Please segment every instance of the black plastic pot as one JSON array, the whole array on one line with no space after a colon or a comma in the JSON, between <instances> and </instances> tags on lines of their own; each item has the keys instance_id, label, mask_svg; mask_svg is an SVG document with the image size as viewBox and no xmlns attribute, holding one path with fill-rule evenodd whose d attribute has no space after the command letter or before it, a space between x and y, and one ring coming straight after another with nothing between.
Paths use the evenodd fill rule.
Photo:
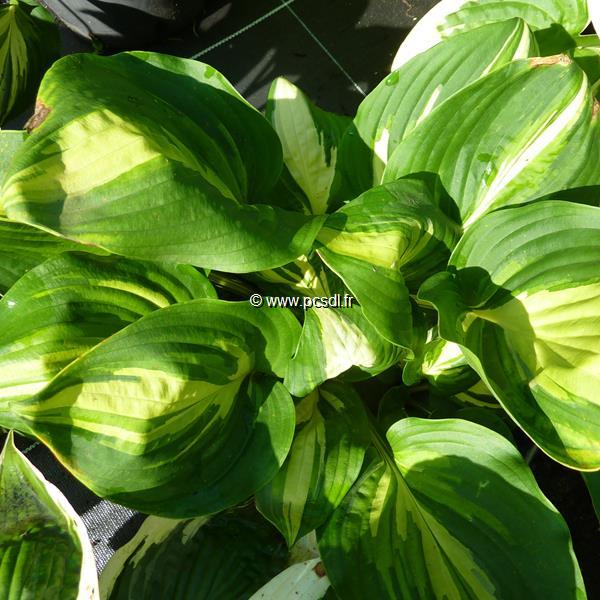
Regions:
<instances>
[{"instance_id":1,"label":"black plastic pot","mask_svg":"<svg viewBox=\"0 0 600 600\"><path fill-rule=\"evenodd\" d=\"M152 42L189 24L201 12L205 0L39 0L55 17L58 21L79 35L92 41L100 41L105 47L118 48L134 48Z\"/></svg>"}]
</instances>

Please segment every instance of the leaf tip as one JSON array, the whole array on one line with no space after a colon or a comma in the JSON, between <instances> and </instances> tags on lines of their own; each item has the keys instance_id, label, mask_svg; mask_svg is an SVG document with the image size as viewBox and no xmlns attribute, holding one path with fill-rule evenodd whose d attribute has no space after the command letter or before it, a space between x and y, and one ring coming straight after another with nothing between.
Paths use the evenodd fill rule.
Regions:
<instances>
[{"instance_id":1,"label":"leaf tip","mask_svg":"<svg viewBox=\"0 0 600 600\"><path fill-rule=\"evenodd\" d=\"M555 55L542 57L535 57L530 59L529 63L532 68L543 66L548 66L557 65L568 66L572 64L573 60L568 55L564 54L559 54Z\"/></svg>"},{"instance_id":2,"label":"leaf tip","mask_svg":"<svg viewBox=\"0 0 600 600\"><path fill-rule=\"evenodd\" d=\"M36 102L34 113L31 117L26 123L24 127L29 134L35 129L42 125L48 116L52 109L46 105L39 99Z\"/></svg>"}]
</instances>

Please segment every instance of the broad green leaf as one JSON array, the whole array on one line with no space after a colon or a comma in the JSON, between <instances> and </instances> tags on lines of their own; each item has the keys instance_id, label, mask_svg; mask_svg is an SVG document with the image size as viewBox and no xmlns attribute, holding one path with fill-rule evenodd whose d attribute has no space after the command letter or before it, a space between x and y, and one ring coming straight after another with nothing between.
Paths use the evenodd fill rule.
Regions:
<instances>
[{"instance_id":1,"label":"broad green leaf","mask_svg":"<svg viewBox=\"0 0 600 600\"><path fill-rule=\"evenodd\" d=\"M365 316L383 337L396 344L410 348L412 341L413 318L408 288L416 289L425 278L443 268L460 234L460 228L435 205L426 182L418 180L403 180L372 189L346 205L328 218L318 237L318 253L325 263L341 278L360 304Z\"/></svg>"},{"instance_id":2,"label":"broad green leaf","mask_svg":"<svg viewBox=\"0 0 600 600\"><path fill-rule=\"evenodd\" d=\"M541 492L531 472L516 449L500 435L481 426L460 419L428 420L409 418L397 422L387 433L390 449L378 442L381 456L364 473L328 522L320 535L319 546L328 576L336 592L345 599L390 598L401 600L428 600L432 598L494 600L550 600L585 599L585 593L581 576L572 547L568 527L558 512Z\"/></svg>"},{"instance_id":3,"label":"broad green leaf","mask_svg":"<svg viewBox=\"0 0 600 600\"><path fill-rule=\"evenodd\" d=\"M384 168L397 145L437 106L474 81L516 59L523 59L536 54L537 46L525 22L520 19L511 20L490 24L456 36L416 57L384 79L366 98L359 107L354 122L357 131L345 136L342 149L345 164L352 172L348 176L353 180L364 179L357 187L362 191L380 183ZM357 157L361 157L360 144L365 145L370 151L371 173L361 175L363 165L357 165Z\"/></svg>"},{"instance_id":4,"label":"broad green leaf","mask_svg":"<svg viewBox=\"0 0 600 600\"><path fill-rule=\"evenodd\" d=\"M351 122L349 118L324 111L315 106L299 88L281 76L272 83L268 98L266 116L273 126L278 135L283 147L283 161L295 181L307 197L313 214L322 214L329 212L331 191L336 172L337 156L340 139Z\"/></svg>"},{"instance_id":5,"label":"broad green leaf","mask_svg":"<svg viewBox=\"0 0 600 600\"><path fill-rule=\"evenodd\" d=\"M597 518L600 520L600 472L595 472L591 473L582 473L583 478L587 487L594 507Z\"/></svg>"},{"instance_id":6,"label":"broad green leaf","mask_svg":"<svg viewBox=\"0 0 600 600\"><path fill-rule=\"evenodd\" d=\"M591 470L600 468L600 405L597 392L600 387L600 250L600 209L561 201L546 201L491 213L478 222L464 235L449 261L449 271L434 276L421 288L420 296L434 304L440 313L440 334L446 339L460 344L469 362L506 410L539 447L556 460L573 468Z\"/></svg>"},{"instance_id":7,"label":"broad green leaf","mask_svg":"<svg viewBox=\"0 0 600 600\"><path fill-rule=\"evenodd\" d=\"M22 0L12 0L0 8L0 125L10 118L18 115L34 100L37 87L47 67L59 56L60 44L58 28L41 7Z\"/></svg>"},{"instance_id":8,"label":"broad green leaf","mask_svg":"<svg viewBox=\"0 0 600 600\"><path fill-rule=\"evenodd\" d=\"M406 362L403 372L403 382L407 385L412 385L425 378L433 388L443 393L452 394L466 390L476 383L480 379L469 365L459 345L436 337L425 345L422 352L416 355L414 360Z\"/></svg>"},{"instance_id":9,"label":"broad green leaf","mask_svg":"<svg viewBox=\"0 0 600 600\"><path fill-rule=\"evenodd\" d=\"M26 139L27 133L23 131L2 130L4 131L0 131L0 184L2 183L6 171L16 151Z\"/></svg>"},{"instance_id":10,"label":"broad green leaf","mask_svg":"<svg viewBox=\"0 0 600 600\"><path fill-rule=\"evenodd\" d=\"M596 96L598 96L598 87L600 79L600 37L597 35L579 36L576 40L577 46L572 53L575 61L586 74L590 83L594 88L596 92Z\"/></svg>"},{"instance_id":11,"label":"broad green leaf","mask_svg":"<svg viewBox=\"0 0 600 600\"><path fill-rule=\"evenodd\" d=\"M303 191L293 178L288 169L284 164L280 177L270 192L261 199L261 203L267 204L274 206L308 215L312 214L310 202Z\"/></svg>"},{"instance_id":12,"label":"broad green leaf","mask_svg":"<svg viewBox=\"0 0 600 600\"><path fill-rule=\"evenodd\" d=\"M32 224L62 236L135 258L188 264L230 272L248 272L280 266L309 251L322 220L256 203L273 188L282 168L281 145L269 123L237 94L224 77L212 68L199 62L150 53L138 52L106 57L84 54L67 56L54 64L41 83L32 133L14 155L3 185L2 202L7 216L16 221Z\"/></svg>"},{"instance_id":13,"label":"broad green leaf","mask_svg":"<svg viewBox=\"0 0 600 600\"><path fill-rule=\"evenodd\" d=\"M389 161L384 176L384 181L392 181L405 175L427 171L439 174L443 185L456 203L463 224L467 228L485 213L502 206L522 203L572 186L589 160L590 132L598 121L587 79L582 70L565 55L516 61L479 80L456 94L432 112L396 149ZM547 102L531 103L532 98L546 97L549 88L553 91Z\"/></svg>"},{"instance_id":14,"label":"broad green leaf","mask_svg":"<svg viewBox=\"0 0 600 600\"><path fill-rule=\"evenodd\" d=\"M405 353L403 349L384 339L364 316L361 307L355 305L347 308L311 308L306 311L303 327L296 352L289 365L285 378L285 385L294 396L303 396L309 393L322 383L346 372L354 366L359 372L376 375L399 363Z\"/></svg>"},{"instance_id":15,"label":"broad green leaf","mask_svg":"<svg viewBox=\"0 0 600 600\"><path fill-rule=\"evenodd\" d=\"M273 270L259 272L252 275L252 280L269 294L279 297L286 288L298 302L297 307L304 310L304 321L299 343L286 375L285 384L292 395L299 397L307 395L323 382L345 373L348 379L360 379L383 372L399 362L405 351L382 337L365 317L361 308L338 277L317 257L302 256L292 263Z\"/></svg>"},{"instance_id":16,"label":"broad green leaf","mask_svg":"<svg viewBox=\"0 0 600 600\"><path fill-rule=\"evenodd\" d=\"M0 596L7 600L51 599L72 600L93 600L98 598L98 584L92 548L83 522L59 490L45 479L42 475L15 446L11 432L0 455Z\"/></svg>"},{"instance_id":17,"label":"broad green leaf","mask_svg":"<svg viewBox=\"0 0 600 600\"><path fill-rule=\"evenodd\" d=\"M29 270L49 258L67 251L82 251L97 254L106 254L101 250L66 240L31 226L19 223L0 217L0 294L5 294L13 284Z\"/></svg>"},{"instance_id":18,"label":"broad green leaf","mask_svg":"<svg viewBox=\"0 0 600 600\"><path fill-rule=\"evenodd\" d=\"M416 55L454 35L492 22L502 21L517 17L522 19L534 30L549 30L558 25L572 35L582 33L589 21L587 0L521 0L517 1L497 0L442 0L431 9L416 25L404 40L395 57L392 69L396 69Z\"/></svg>"},{"instance_id":19,"label":"broad green leaf","mask_svg":"<svg viewBox=\"0 0 600 600\"><path fill-rule=\"evenodd\" d=\"M337 382L329 382L301 400L296 410L296 434L289 454L282 468L272 481L255 495L257 507L262 514L277 527L291 547L296 540L322 524L340 503L359 475L366 449L370 444L368 421L361 399L351 387Z\"/></svg>"},{"instance_id":20,"label":"broad green leaf","mask_svg":"<svg viewBox=\"0 0 600 600\"><path fill-rule=\"evenodd\" d=\"M344 294L346 291L341 281L330 272L317 257L300 256L291 263L275 269L260 271L249 275L249 278L263 289L272 291L274 295L280 294L283 288L295 294L310 297L331 297L336 293Z\"/></svg>"},{"instance_id":21,"label":"broad green leaf","mask_svg":"<svg viewBox=\"0 0 600 600\"><path fill-rule=\"evenodd\" d=\"M284 567L286 558L285 545L272 526L246 509L219 514L210 519L204 517L182 521L149 516L134 537L111 558L101 575L100 586L102 600L210 600L216 599L245 600Z\"/></svg>"},{"instance_id":22,"label":"broad green leaf","mask_svg":"<svg viewBox=\"0 0 600 600\"><path fill-rule=\"evenodd\" d=\"M585 140L574 139L567 151L579 152L578 148L585 147L587 152L586 161L582 164L578 173L574 180L569 181L568 185L563 186L563 190L554 192L548 196L552 198L564 198L572 201L589 204L593 206L600 206L600 117L600 102L596 99L593 105L593 116L592 125L589 129Z\"/></svg>"},{"instance_id":23,"label":"broad green leaf","mask_svg":"<svg viewBox=\"0 0 600 600\"><path fill-rule=\"evenodd\" d=\"M27 399L41 391L59 371L97 344L129 324L157 309L196 298L215 297L215 292L208 280L191 266L170 266L112 257L102 257L89 254L66 253L50 259L28 272L9 291L0 302L0 321L3 325L0 335L0 424L21 429L10 409L11 402Z\"/></svg>"},{"instance_id":24,"label":"broad green leaf","mask_svg":"<svg viewBox=\"0 0 600 600\"><path fill-rule=\"evenodd\" d=\"M290 549L289 558L289 564L292 564L320 557L318 547L316 535L316 531L313 530L296 541Z\"/></svg>"},{"instance_id":25,"label":"broad green leaf","mask_svg":"<svg viewBox=\"0 0 600 600\"><path fill-rule=\"evenodd\" d=\"M271 480L280 468L290 448L294 430L294 405L288 392L275 377L283 377L300 333L300 326L290 312L274 308L256 309L247 302L228 302L212 299L199 299L170 306L148 314L94 347L59 373L35 398L12 405L14 411L76 477L98 495L149 514L180 518L210 514L238 504Z\"/></svg>"},{"instance_id":26,"label":"broad green leaf","mask_svg":"<svg viewBox=\"0 0 600 600\"><path fill-rule=\"evenodd\" d=\"M457 400L464 404L471 405L475 407L479 407L497 409L501 409L501 407L496 400L496 399L487 387L484 382L479 381L467 390L456 393L455 396Z\"/></svg>"},{"instance_id":27,"label":"broad green leaf","mask_svg":"<svg viewBox=\"0 0 600 600\"><path fill-rule=\"evenodd\" d=\"M331 584L325 573L320 559L316 558L292 565L275 577L249 598L252 600L280 600L284 598L292 598L296 600L322 600Z\"/></svg>"}]
</instances>

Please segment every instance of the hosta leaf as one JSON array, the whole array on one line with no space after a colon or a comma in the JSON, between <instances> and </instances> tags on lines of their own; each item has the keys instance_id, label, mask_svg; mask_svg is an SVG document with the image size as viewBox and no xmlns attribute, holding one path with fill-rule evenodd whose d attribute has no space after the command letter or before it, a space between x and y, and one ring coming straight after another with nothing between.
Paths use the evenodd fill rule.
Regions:
<instances>
[{"instance_id":1,"label":"hosta leaf","mask_svg":"<svg viewBox=\"0 0 600 600\"><path fill-rule=\"evenodd\" d=\"M294 598L294 600L322 600L331 585L325 573L320 559L316 558L291 565L251 596L250 600L280 600L284 598Z\"/></svg>"},{"instance_id":2,"label":"hosta leaf","mask_svg":"<svg viewBox=\"0 0 600 600\"><path fill-rule=\"evenodd\" d=\"M427 171L439 174L443 185L456 203L464 226L468 227L486 212L505 205L522 203L568 187L578 177L588 161L588 147L591 142L590 131L597 121L591 93L584 73L566 56L516 61L479 80L456 94L432 112L396 149L389 161L384 176L384 181L391 181L405 175ZM553 96L546 102L532 103L530 99L546 95L549 88Z\"/></svg>"},{"instance_id":3,"label":"hosta leaf","mask_svg":"<svg viewBox=\"0 0 600 600\"><path fill-rule=\"evenodd\" d=\"M67 56L56 62L45 76L38 94L37 120L30 126L34 134L28 144L29 158L47 148L64 151L43 165L46 169L55 168L68 194L75 187L84 193L94 184L106 184L133 168L142 167L158 153L200 173L224 195L242 202L256 198L270 189L279 176L282 162L281 145L269 124L260 113L242 98L226 78L212 67L201 62L150 52L126 52L109 57L87 54ZM76 152L91 151L106 164L94 183L69 178L84 175L74 169L86 166L76 160ZM82 136L81 125L89 125L87 142ZM21 163L30 163L26 156L21 155ZM151 121L160 115L160 122ZM67 163L60 166L59 159Z\"/></svg>"},{"instance_id":4,"label":"hosta leaf","mask_svg":"<svg viewBox=\"0 0 600 600\"><path fill-rule=\"evenodd\" d=\"M72 242L50 234L37 228L0 217L0 294L6 293L16 281L32 268L49 258L67 251L78 251L91 252L97 254L105 254L104 251Z\"/></svg>"},{"instance_id":5,"label":"hosta leaf","mask_svg":"<svg viewBox=\"0 0 600 600\"><path fill-rule=\"evenodd\" d=\"M380 444L381 459L368 468L330 519L320 537L319 546L329 579L338 594L346 599L383 598L406 600L438 598L457 599L585 599L582 579L572 548L568 528L561 516L540 491L532 474L516 449L500 435L474 423L454 419L433 421L410 418L398 422L387 432L391 453Z\"/></svg>"},{"instance_id":6,"label":"hosta leaf","mask_svg":"<svg viewBox=\"0 0 600 600\"><path fill-rule=\"evenodd\" d=\"M408 287L416 288L428 275L443 268L460 234L460 229L435 205L426 182L418 180L403 180L372 189L346 205L328 218L318 237L318 252L323 260L343 281L359 302L366 317L383 337L396 344L411 348L413 323Z\"/></svg>"},{"instance_id":7,"label":"hosta leaf","mask_svg":"<svg viewBox=\"0 0 600 600\"><path fill-rule=\"evenodd\" d=\"M479 407L497 409L501 409L501 407L496 400L496 399L487 387L484 382L479 381L467 390L456 393L455 396L457 400L464 404L471 405L475 407Z\"/></svg>"},{"instance_id":8,"label":"hosta leaf","mask_svg":"<svg viewBox=\"0 0 600 600\"><path fill-rule=\"evenodd\" d=\"M406 363L403 372L403 382L407 385L412 385L425 378L433 388L443 393L452 394L466 390L476 383L480 379L469 365L459 345L439 338L435 338L425 345L422 352L416 355L415 359Z\"/></svg>"},{"instance_id":9,"label":"hosta leaf","mask_svg":"<svg viewBox=\"0 0 600 600\"><path fill-rule=\"evenodd\" d=\"M290 449L294 428L294 406L288 392L274 376L282 377L298 340L301 327L290 312L274 308L256 309L246 302L235 303L212 299L200 299L170 306L148 314L101 343L60 372L44 390L31 400L12 405L15 412L77 478L98 495L147 513L180 518L209 514L228 508L246 499L275 476Z\"/></svg>"},{"instance_id":10,"label":"hosta leaf","mask_svg":"<svg viewBox=\"0 0 600 600\"><path fill-rule=\"evenodd\" d=\"M0 133L0 184L2 183L6 171L16 151L26 139L27 133L23 131L2 130Z\"/></svg>"},{"instance_id":11,"label":"hosta leaf","mask_svg":"<svg viewBox=\"0 0 600 600\"><path fill-rule=\"evenodd\" d=\"M340 280L329 271L317 257L300 256L292 262L276 269L261 271L248 275L261 289L271 290L275 295L286 289L295 294L310 297L333 297L333 294L338 293L342 295L341 302L345 300L343 294L347 292Z\"/></svg>"},{"instance_id":12,"label":"hosta leaf","mask_svg":"<svg viewBox=\"0 0 600 600\"><path fill-rule=\"evenodd\" d=\"M292 564L320 557L318 547L316 535L316 531L313 530L296 541L294 545L290 548L289 559L289 564ZM301 415L305 416L300 410L297 416L297 422L301 417Z\"/></svg>"},{"instance_id":13,"label":"hosta leaf","mask_svg":"<svg viewBox=\"0 0 600 600\"><path fill-rule=\"evenodd\" d=\"M349 118L324 111L315 106L299 88L284 78L278 78L272 83L267 104L266 117L272 124L282 144L284 163L295 181L309 200L311 212L315 214L323 214L329 211L331 189L336 172L337 155L340 139L351 122Z\"/></svg>"},{"instance_id":14,"label":"hosta leaf","mask_svg":"<svg viewBox=\"0 0 600 600\"><path fill-rule=\"evenodd\" d=\"M245 509L218 515L211 519L201 518L181 521L156 517L148 517L132 540L116 552L103 571L100 581L102 600L199 600L226 599L245 600L284 567L286 555L284 542L271 526Z\"/></svg>"},{"instance_id":15,"label":"hosta leaf","mask_svg":"<svg viewBox=\"0 0 600 600\"><path fill-rule=\"evenodd\" d=\"M576 40L577 46L572 53L575 61L586 74L591 85L595 87L597 96L598 92L597 86L600 79L600 37L597 35L579 36Z\"/></svg>"},{"instance_id":16,"label":"hosta leaf","mask_svg":"<svg viewBox=\"0 0 600 600\"><path fill-rule=\"evenodd\" d=\"M42 390L59 371L95 345L146 314L168 305L197 298L216 297L215 292L208 280L191 266L170 266L112 257L102 257L89 254L67 253L50 259L30 271L13 286L0 302L0 321L3 325L0 335L0 407L10 409L10 403L30 397ZM0 424L20 428L9 414L0 415Z\"/></svg>"},{"instance_id":17,"label":"hosta leaf","mask_svg":"<svg viewBox=\"0 0 600 600\"><path fill-rule=\"evenodd\" d=\"M10 219L36 225L68 238L136 258L181 263L232 272L248 272L282 265L309 251L321 220L261 204L248 205L269 192L281 172L281 147L276 135L266 120L237 94L228 82L212 68L199 62L138 51L105 57L83 54L68 56L55 63L42 81L32 133L16 153L5 179L2 200L6 214Z\"/></svg>"},{"instance_id":18,"label":"hosta leaf","mask_svg":"<svg viewBox=\"0 0 600 600\"><path fill-rule=\"evenodd\" d=\"M434 304L440 313L440 333L446 339L460 344L471 365L522 429L549 455L565 465L585 470L600 468L600 406L597 392L600 387L600 277L600 209L561 201L546 201L495 212L485 217L466 233L452 255L447 272L436 275L423 286L420 296Z\"/></svg>"},{"instance_id":19,"label":"hosta leaf","mask_svg":"<svg viewBox=\"0 0 600 600\"><path fill-rule=\"evenodd\" d=\"M45 70L59 55L60 43L58 29L44 9L34 4L20 0L12 0L0 8L0 125L10 118L19 114L34 100L37 87Z\"/></svg>"},{"instance_id":20,"label":"hosta leaf","mask_svg":"<svg viewBox=\"0 0 600 600\"><path fill-rule=\"evenodd\" d=\"M365 180L357 186L362 191L380 183L384 168L397 145L437 106L470 83L513 60L526 58L535 55L537 46L525 22L520 19L512 19L504 22L490 24L456 36L418 56L383 80L359 106L354 122L357 132L353 135L345 135L342 151L351 171L350 178L355 180L359 177ZM357 165L355 157L360 156L359 144L365 144L371 151L371 174L360 175L362 165Z\"/></svg>"},{"instance_id":21,"label":"hosta leaf","mask_svg":"<svg viewBox=\"0 0 600 600\"><path fill-rule=\"evenodd\" d=\"M270 192L261 199L261 203L277 206L284 209L302 213L308 215L312 214L310 202L303 191L293 178L288 169L284 164L280 177Z\"/></svg>"},{"instance_id":22,"label":"hosta leaf","mask_svg":"<svg viewBox=\"0 0 600 600\"><path fill-rule=\"evenodd\" d=\"M322 524L340 503L359 475L366 449L370 443L367 417L361 399L351 387L337 382L329 382L299 402L296 414L297 429L290 453L282 468L272 481L256 494L257 509L278 527L290 547L299 538Z\"/></svg>"},{"instance_id":23,"label":"hosta leaf","mask_svg":"<svg viewBox=\"0 0 600 600\"><path fill-rule=\"evenodd\" d=\"M424 51L445 39L462 32L478 27L487 23L501 21L517 17L523 19L533 30L550 30L559 26L574 36L584 30L589 20L586 0L521 0L517 1L495 0L442 0L431 9L416 25L410 32L400 47L395 57L392 68L396 69L416 55Z\"/></svg>"},{"instance_id":24,"label":"hosta leaf","mask_svg":"<svg viewBox=\"0 0 600 600\"><path fill-rule=\"evenodd\" d=\"M399 362L404 354L404 350L383 338L364 316L359 305L345 308L311 308L306 311L304 323L297 350L289 365L285 378L285 385L294 396L303 396L309 393L322 383L356 367L362 372L375 375L386 370Z\"/></svg>"},{"instance_id":25,"label":"hosta leaf","mask_svg":"<svg viewBox=\"0 0 600 600\"><path fill-rule=\"evenodd\" d=\"M43 599L60 598L66 600L92 600L98 598L98 585L92 549L83 522L59 490L45 479L39 471L16 449L11 432L0 455L0 595L5 599Z\"/></svg>"}]
</instances>

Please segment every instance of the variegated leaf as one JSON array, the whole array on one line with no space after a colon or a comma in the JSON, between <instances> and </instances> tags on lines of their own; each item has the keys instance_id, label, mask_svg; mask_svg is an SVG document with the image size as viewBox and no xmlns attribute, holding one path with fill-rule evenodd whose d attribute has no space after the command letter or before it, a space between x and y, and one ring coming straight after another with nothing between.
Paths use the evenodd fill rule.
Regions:
<instances>
[{"instance_id":1,"label":"variegated leaf","mask_svg":"<svg viewBox=\"0 0 600 600\"><path fill-rule=\"evenodd\" d=\"M283 161L295 181L308 199L310 211L314 214L324 214L330 210L332 186L336 173L338 147L343 134L350 124L349 118L324 111L315 106L299 88L281 76L272 83L268 98L266 116L273 126L278 135L283 147Z\"/></svg>"},{"instance_id":2,"label":"variegated leaf","mask_svg":"<svg viewBox=\"0 0 600 600\"><path fill-rule=\"evenodd\" d=\"M385 166L396 147L434 108L474 81L516 59L522 59L536 55L537 45L527 25L520 18L506 21L490 24L456 36L416 57L383 80L366 98L359 107L354 121L355 131L350 130L344 137L341 150L343 163L348 178L358 193L380 183ZM371 158L365 157L365 145Z\"/></svg>"},{"instance_id":3,"label":"variegated leaf","mask_svg":"<svg viewBox=\"0 0 600 600\"><path fill-rule=\"evenodd\" d=\"M369 466L328 522L320 535L319 546L328 577L339 596L346 599L389 598L400 600L428 600L432 598L494 600L503 599L584 600L585 592L566 523L540 490L531 472L514 446L500 435L481 426L460 419L430 420L411 418L400 420L386 433L390 448L382 441L378 442L380 457Z\"/></svg>"},{"instance_id":4,"label":"variegated leaf","mask_svg":"<svg viewBox=\"0 0 600 600\"><path fill-rule=\"evenodd\" d=\"M366 449L370 443L367 415L360 398L350 386L335 382L329 382L300 401L296 409L296 434L289 454L282 468L272 481L257 493L256 500L258 510L279 529L291 548L296 540L322 524L340 503L359 475Z\"/></svg>"},{"instance_id":5,"label":"variegated leaf","mask_svg":"<svg viewBox=\"0 0 600 600\"><path fill-rule=\"evenodd\" d=\"M0 217L0 295L4 295L15 282L32 268L43 262L47 259L67 251L75 251L90 252L96 254L106 254L105 252L96 248L81 245L50 234L37 228Z\"/></svg>"},{"instance_id":6,"label":"variegated leaf","mask_svg":"<svg viewBox=\"0 0 600 600\"><path fill-rule=\"evenodd\" d=\"M54 63L41 84L31 134L15 154L3 184L2 203L7 216L13 220L35 225L62 236L135 258L188 264L231 272L247 272L279 266L309 252L322 219L256 203L273 188L282 168L281 146L273 129L260 113L247 104L220 73L200 62L151 53L136 52L104 57L87 54L70 55Z\"/></svg>"},{"instance_id":7,"label":"variegated leaf","mask_svg":"<svg viewBox=\"0 0 600 600\"><path fill-rule=\"evenodd\" d=\"M573 56L575 61L586 74L591 85L592 85L596 95L598 98L598 88L600 84L600 37L597 35L587 35L583 36L579 36L575 39L577 45L573 51Z\"/></svg>"},{"instance_id":8,"label":"variegated leaf","mask_svg":"<svg viewBox=\"0 0 600 600\"><path fill-rule=\"evenodd\" d=\"M284 163L280 177L271 190L261 199L261 203L267 204L307 215L311 215L312 211L309 199L292 176Z\"/></svg>"},{"instance_id":9,"label":"variegated leaf","mask_svg":"<svg viewBox=\"0 0 600 600\"><path fill-rule=\"evenodd\" d=\"M320 600L324 598L331 585L319 558L315 558L292 565L275 577L251 596L249 600L280 600L284 598L292 598L296 600Z\"/></svg>"},{"instance_id":10,"label":"variegated leaf","mask_svg":"<svg viewBox=\"0 0 600 600\"><path fill-rule=\"evenodd\" d=\"M0 334L0 425L28 429L11 410L11 403L29 398L42 390L59 371L97 344L129 324L157 309L196 298L216 297L215 292L208 280L191 266L170 266L112 257L102 257L89 254L66 253L50 259L30 271L13 286L0 302L0 321L3 325Z\"/></svg>"},{"instance_id":11,"label":"variegated leaf","mask_svg":"<svg viewBox=\"0 0 600 600\"><path fill-rule=\"evenodd\" d=\"M472 386L467 390L456 393L455 394L456 399L462 403L476 407L497 409L501 409L501 406L484 382L480 381Z\"/></svg>"},{"instance_id":12,"label":"variegated leaf","mask_svg":"<svg viewBox=\"0 0 600 600\"><path fill-rule=\"evenodd\" d=\"M421 288L420 296L434 304L440 313L440 334L446 339L460 344L470 364L521 428L552 458L570 467L586 470L600 469L600 405L597 392L600 387L600 224L600 208L557 201L545 201L495 212L483 218L468 231L454 251L449 263L449 271L434 276Z\"/></svg>"},{"instance_id":13,"label":"variegated leaf","mask_svg":"<svg viewBox=\"0 0 600 600\"><path fill-rule=\"evenodd\" d=\"M42 475L15 446L11 432L0 455L0 596L5 600L35 599L94 600L98 598L98 584L92 548L83 522L59 490L45 479Z\"/></svg>"},{"instance_id":14,"label":"variegated leaf","mask_svg":"<svg viewBox=\"0 0 600 600\"><path fill-rule=\"evenodd\" d=\"M442 41L459 33L493 22L502 21L517 17L523 19L533 30L550 30L558 25L572 35L582 33L589 21L587 0L521 0L517 2L502 0L442 0L433 7L416 25L404 40L395 57L392 69L396 69L416 55L421 53ZM596 0L588 0L592 5Z\"/></svg>"},{"instance_id":15,"label":"variegated leaf","mask_svg":"<svg viewBox=\"0 0 600 600\"><path fill-rule=\"evenodd\" d=\"M400 177L425 171L437 173L447 191L456 203L464 227L468 227L487 212L506 205L522 203L572 186L589 164L592 127L596 127L597 112L585 73L565 55L516 61L479 80L456 94L436 109L397 147L389 161L384 176L384 181L393 181ZM546 102L532 103L531 98L544 97L550 88L553 94Z\"/></svg>"},{"instance_id":16,"label":"variegated leaf","mask_svg":"<svg viewBox=\"0 0 600 600\"><path fill-rule=\"evenodd\" d=\"M1 130L0 133L0 186L4 178L5 173L16 151L22 144L26 138L27 134L25 131Z\"/></svg>"},{"instance_id":17,"label":"variegated leaf","mask_svg":"<svg viewBox=\"0 0 600 600\"><path fill-rule=\"evenodd\" d=\"M460 236L460 228L437 207L428 184L424 181L406 179L372 189L346 205L328 218L318 237L318 255L341 278L360 304L365 316L385 339L406 348L411 348L413 340L413 322L412 309L409 299L409 288L416 289L422 281L445 265L452 248Z\"/></svg>"},{"instance_id":18,"label":"variegated leaf","mask_svg":"<svg viewBox=\"0 0 600 600\"><path fill-rule=\"evenodd\" d=\"M294 357L290 362L285 378L285 385L292 394L299 397L308 394L322 383L346 372L355 366L354 377L363 374L376 375L399 363L405 353L403 349L384 339L364 316L361 307L356 306L341 308L311 308L306 311L302 332Z\"/></svg>"},{"instance_id":19,"label":"variegated leaf","mask_svg":"<svg viewBox=\"0 0 600 600\"><path fill-rule=\"evenodd\" d=\"M58 29L47 12L35 2L24 0L8 0L0 9L0 125L10 118L18 115L34 100L37 87L47 67L59 56L60 42Z\"/></svg>"},{"instance_id":20,"label":"variegated leaf","mask_svg":"<svg viewBox=\"0 0 600 600\"><path fill-rule=\"evenodd\" d=\"M148 517L131 541L117 551L103 571L100 580L102 600L226 600L244 600L284 568L287 554L284 543L273 527L249 509L240 509L211 517L179 521L157 517Z\"/></svg>"},{"instance_id":21,"label":"variegated leaf","mask_svg":"<svg viewBox=\"0 0 600 600\"><path fill-rule=\"evenodd\" d=\"M249 274L248 277L262 289L272 291L275 296L284 289L294 294L310 297L330 297L336 293L343 294L347 291L339 279L329 271L317 257L300 256L292 262L278 268Z\"/></svg>"},{"instance_id":22,"label":"variegated leaf","mask_svg":"<svg viewBox=\"0 0 600 600\"><path fill-rule=\"evenodd\" d=\"M243 501L275 476L290 449L294 430L294 405L288 392L275 377L283 377L300 333L300 326L289 311L274 308L256 309L247 302L234 303L209 298L175 304L148 314L94 347L59 373L36 397L11 405L14 412L78 479L100 496L147 513L180 518L215 513Z\"/></svg>"},{"instance_id":23,"label":"variegated leaf","mask_svg":"<svg viewBox=\"0 0 600 600\"><path fill-rule=\"evenodd\" d=\"M442 393L453 394L466 390L479 381L479 377L469 365L459 345L436 337L427 343L421 352L415 356L415 359L407 362L403 371L403 382L407 385L412 385L425 378L434 389Z\"/></svg>"},{"instance_id":24,"label":"variegated leaf","mask_svg":"<svg viewBox=\"0 0 600 600\"><path fill-rule=\"evenodd\" d=\"M290 549L289 560L289 564L296 564L294 563L302 562L316 558L320 558L315 530L313 530L296 541Z\"/></svg>"}]
</instances>

